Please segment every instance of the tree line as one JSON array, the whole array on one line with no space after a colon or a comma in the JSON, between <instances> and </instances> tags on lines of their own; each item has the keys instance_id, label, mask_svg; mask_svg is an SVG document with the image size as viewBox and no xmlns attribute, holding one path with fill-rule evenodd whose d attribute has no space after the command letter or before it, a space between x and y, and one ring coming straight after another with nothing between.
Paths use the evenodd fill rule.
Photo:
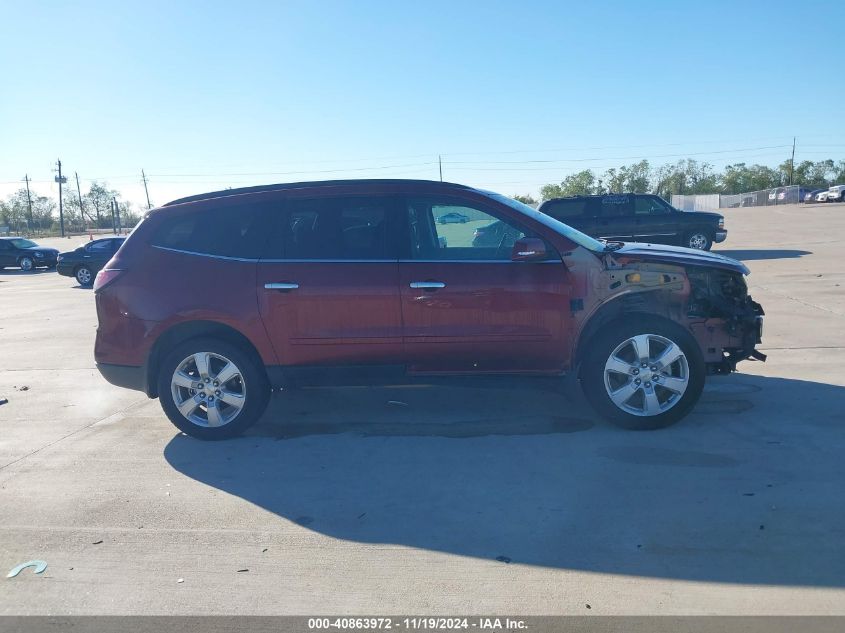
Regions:
<instances>
[{"instance_id":1,"label":"tree line","mask_svg":"<svg viewBox=\"0 0 845 633\"><path fill-rule=\"evenodd\" d=\"M758 164L748 165L744 162L728 165L719 173L711 164L690 159L685 159L653 169L647 160L607 170L600 174L588 169L567 176L561 182L544 185L540 191L542 199L547 199L566 196L629 192L638 193L654 193L670 201L673 194L735 194L770 189L790 184L813 188L825 188L833 184L845 184L845 160L802 161L793 166L791 159L774 168ZM531 196L519 196L521 200L535 202Z\"/></svg>"},{"instance_id":2,"label":"tree line","mask_svg":"<svg viewBox=\"0 0 845 633\"><path fill-rule=\"evenodd\" d=\"M62 212L66 232L82 232L92 229L113 229L112 200L116 201L120 216L119 221L122 228L132 227L140 221L141 213L130 202L121 200L118 192L101 183L92 182L88 191L81 196L81 205L78 193L66 190L62 198ZM0 201L0 226L7 226L16 233L25 232L42 233L59 231L58 201L54 198L27 192L27 188L22 188Z\"/></svg>"}]
</instances>

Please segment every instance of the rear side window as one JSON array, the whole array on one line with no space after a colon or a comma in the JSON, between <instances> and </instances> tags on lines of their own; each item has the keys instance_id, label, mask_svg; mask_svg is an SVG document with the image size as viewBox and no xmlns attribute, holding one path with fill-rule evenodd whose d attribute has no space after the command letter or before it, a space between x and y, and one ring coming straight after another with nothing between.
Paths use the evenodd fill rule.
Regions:
<instances>
[{"instance_id":1,"label":"rear side window","mask_svg":"<svg viewBox=\"0 0 845 633\"><path fill-rule=\"evenodd\" d=\"M601 198L601 216L608 217L629 216L633 214L633 204L630 196L626 195L612 195L606 195Z\"/></svg>"},{"instance_id":2,"label":"rear side window","mask_svg":"<svg viewBox=\"0 0 845 633\"><path fill-rule=\"evenodd\" d=\"M281 245L275 244L271 249L271 256L288 259L363 260L395 259L394 249L388 244L387 234L390 214L394 204L390 198L366 197L339 197L333 198L295 199L288 201L282 229Z\"/></svg>"},{"instance_id":3,"label":"rear side window","mask_svg":"<svg viewBox=\"0 0 845 633\"><path fill-rule=\"evenodd\" d=\"M580 218L588 215L587 210L590 199L584 198L582 199L560 200L550 202L543 206L542 212L559 220L573 219Z\"/></svg>"},{"instance_id":4,"label":"rear side window","mask_svg":"<svg viewBox=\"0 0 845 633\"><path fill-rule=\"evenodd\" d=\"M258 205L239 205L222 207L190 213L182 213L164 221L155 233L152 240L152 245L202 254L253 259L259 258L267 236L265 217L262 207Z\"/></svg>"}]
</instances>

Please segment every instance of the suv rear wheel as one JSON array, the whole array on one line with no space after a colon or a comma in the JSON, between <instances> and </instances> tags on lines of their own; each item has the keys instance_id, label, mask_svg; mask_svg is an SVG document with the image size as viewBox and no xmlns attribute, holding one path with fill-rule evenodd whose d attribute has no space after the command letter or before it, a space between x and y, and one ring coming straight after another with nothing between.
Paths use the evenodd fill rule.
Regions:
<instances>
[{"instance_id":1,"label":"suv rear wheel","mask_svg":"<svg viewBox=\"0 0 845 633\"><path fill-rule=\"evenodd\" d=\"M694 231L686 236L683 245L689 248L708 251L712 248L712 236L702 231Z\"/></svg>"},{"instance_id":2,"label":"suv rear wheel","mask_svg":"<svg viewBox=\"0 0 845 633\"><path fill-rule=\"evenodd\" d=\"M633 430L650 430L667 427L683 418L697 402L703 389L705 377L705 365L697 342L686 330L674 323L662 319L637 316L609 323L591 343L581 376L583 389L588 399L597 411L616 425Z\"/></svg>"},{"instance_id":3,"label":"suv rear wheel","mask_svg":"<svg viewBox=\"0 0 845 633\"><path fill-rule=\"evenodd\" d=\"M270 390L264 371L252 357L240 348L225 341L207 338L196 338L178 345L164 360L159 368L158 391L163 410L174 425L187 434L203 440L217 440L230 438L240 434L255 423L267 407Z\"/></svg>"}]
</instances>

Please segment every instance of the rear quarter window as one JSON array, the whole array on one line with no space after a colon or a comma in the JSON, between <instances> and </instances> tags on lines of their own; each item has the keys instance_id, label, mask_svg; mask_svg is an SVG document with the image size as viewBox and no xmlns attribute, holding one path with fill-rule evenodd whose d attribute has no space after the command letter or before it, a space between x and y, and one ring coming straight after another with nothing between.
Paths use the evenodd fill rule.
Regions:
<instances>
[{"instance_id":1,"label":"rear quarter window","mask_svg":"<svg viewBox=\"0 0 845 633\"><path fill-rule=\"evenodd\" d=\"M552 201L542 206L542 212L550 216L561 220L582 218L588 215L589 199L574 199L570 200L562 200Z\"/></svg>"},{"instance_id":2,"label":"rear quarter window","mask_svg":"<svg viewBox=\"0 0 845 633\"><path fill-rule=\"evenodd\" d=\"M258 205L237 205L180 213L163 221L154 233L151 241L152 245L170 249L208 255L254 259L259 258L268 235L266 213L263 207Z\"/></svg>"}]
</instances>

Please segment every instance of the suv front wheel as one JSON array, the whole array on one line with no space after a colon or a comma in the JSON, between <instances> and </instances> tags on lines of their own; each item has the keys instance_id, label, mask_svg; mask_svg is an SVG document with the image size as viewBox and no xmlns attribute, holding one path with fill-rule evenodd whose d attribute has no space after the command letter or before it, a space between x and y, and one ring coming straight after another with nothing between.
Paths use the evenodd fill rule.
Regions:
<instances>
[{"instance_id":1,"label":"suv front wheel","mask_svg":"<svg viewBox=\"0 0 845 633\"><path fill-rule=\"evenodd\" d=\"M695 231L690 233L685 237L683 245L692 249L709 251L712 246L713 240L712 236L703 231Z\"/></svg>"},{"instance_id":2,"label":"suv front wheel","mask_svg":"<svg viewBox=\"0 0 845 633\"><path fill-rule=\"evenodd\" d=\"M184 342L171 351L160 365L158 379L158 392L163 410L174 425L187 434L203 440L217 440L230 438L240 434L255 423L263 413L268 403L270 390L262 368L242 349L225 341L205 338L198 338Z\"/></svg>"},{"instance_id":3,"label":"suv front wheel","mask_svg":"<svg viewBox=\"0 0 845 633\"><path fill-rule=\"evenodd\" d=\"M633 316L608 324L591 343L581 374L582 385L586 396L596 410L616 425L633 430L652 430L666 427L682 419L698 401L703 389L705 377L705 365L697 342L685 329L674 323L655 317Z\"/></svg>"}]
</instances>

